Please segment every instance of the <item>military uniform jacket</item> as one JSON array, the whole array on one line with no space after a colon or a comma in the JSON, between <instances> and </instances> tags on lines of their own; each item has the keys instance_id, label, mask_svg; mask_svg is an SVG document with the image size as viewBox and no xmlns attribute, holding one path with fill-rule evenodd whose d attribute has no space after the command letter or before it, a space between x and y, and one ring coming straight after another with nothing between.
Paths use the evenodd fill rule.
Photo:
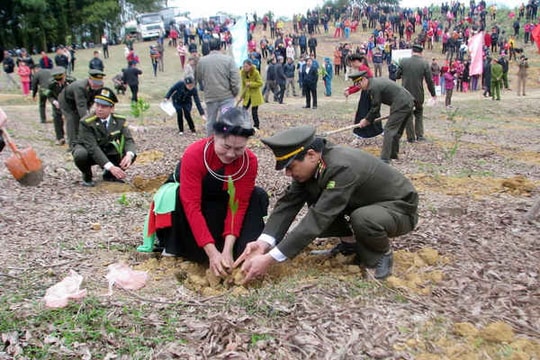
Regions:
<instances>
[{"instance_id":1,"label":"military uniform jacket","mask_svg":"<svg viewBox=\"0 0 540 360\"><path fill-rule=\"evenodd\" d=\"M129 151L136 155L136 148L135 143L127 124L125 117L117 114L112 113L109 120L108 130L100 118L93 114L82 120L79 125L79 131L77 143L83 146L96 163L102 167L109 161L109 156L119 156L118 152L112 142L119 142L123 134L125 141L122 157Z\"/></svg>"},{"instance_id":2,"label":"military uniform jacket","mask_svg":"<svg viewBox=\"0 0 540 360\"><path fill-rule=\"evenodd\" d=\"M385 164L373 156L360 150L326 143L322 155L322 162L314 177L305 183L301 183L294 181L290 184L285 193L277 202L265 226L264 233L274 237L278 243L277 247L287 258L292 258L322 233L339 217L350 214L356 209L368 205L377 204L411 216L411 221L416 221L416 212L418 201L418 195L411 182L396 169ZM307 213L294 229L284 236L298 213L306 202L309 207Z\"/></svg>"},{"instance_id":3,"label":"military uniform jacket","mask_svg":"<svg viewBox=\"0 0 540 360\"><path fill-rule=\"evenodd\" d=\"M59 97L59 101L62 109L66 111L70 111L77 112L80 118L84 118L87 114L94 101L94 96L87 79L82 79L74 82L65 88L61 93Z\"/></svg>"},{"instance_id":4,"label":"military uniform jacket","mask_svg":"<svg viewBox=\"0 0 540 360\"><path fill-rule=\"evenodd\" d=\"M75 78L74 78L70 76L66 76L66 81L62 84L52 78L47 86L47 90L46 94L48 99L51 103L54 101L59 99L59 96L62 91L63 90L70 84L75 81Z\"/></svg>"},{"instance_id":5,"label":"military uniform jacket","mask_svg":"<svg viewBox=\"0 0 540 360\"><path fill-rule=\"evenodd\" d=\"M380 116L380 112L381 104L390 105L390 112L399 111L408 111L412 110L414 103L414 98L406 89L393 81L386 78L379 77L377 78L370 78L368 88L371 104L371 108L365 117L368 121L372 122Z\"/></svg>"},{"instance_id":6,"label":"military uniform jacket","mask_svg":"<svg viewBox=\"0 0 540 360\"><path fill-rule=\"evenodd\" d=\"M406 89L414 96L415 100L421 104L424 102L424 88L423 84L425 79L429 91L432 97L436 95L434 84L432 77L431 68L427 61L420 56L414 55L409 58L405 58L401 59L397 74L397 79L402 78L402 86Z\"/></svg>"},{"instance_id":7,"label":"military uniform jacket","mask_svg":"<svg viewBox=\"0 0 540 360\"><path fill-rule=\"evenodd\" d=\"M33 98L37 93L39 89L41 93L46 96L47 94L47 87L52 78L51 74L49 69L41 69L36 73L35 73L32 79L32 94Z\"/></svg>"}]
</instances>

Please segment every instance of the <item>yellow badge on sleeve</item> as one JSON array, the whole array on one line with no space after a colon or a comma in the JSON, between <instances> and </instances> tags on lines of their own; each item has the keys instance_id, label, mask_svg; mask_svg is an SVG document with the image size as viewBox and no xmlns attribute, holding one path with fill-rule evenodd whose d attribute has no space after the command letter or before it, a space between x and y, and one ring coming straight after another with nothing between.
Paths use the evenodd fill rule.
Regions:
<instances>
[{"instance_id":1,"label":"yellow badge on sleeve","mask_svg":"<svg viewBox=\"0 0 540 360\"><path fill-rule=\"evenodd\" d=\"M334 189L335 187L335 181L329 181L326 186L326 189Z\"/></svg>"}]
</instances>

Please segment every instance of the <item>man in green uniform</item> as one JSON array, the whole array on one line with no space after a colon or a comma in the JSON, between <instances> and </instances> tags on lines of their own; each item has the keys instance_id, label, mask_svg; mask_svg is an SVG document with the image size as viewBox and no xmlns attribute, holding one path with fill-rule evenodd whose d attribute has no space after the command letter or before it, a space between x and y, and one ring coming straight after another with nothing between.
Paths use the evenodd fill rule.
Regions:
<instances>
[{"instance_id":1,"label":"man in green uniform","mask_svg":"<svg viewBox=\"0 0 540 360\"><path fill-rule=\"evenodd\" d=\"M357 254L357 259L366 267L375 269L374 277L382 280L391 274L393 259L389 238L405 234L413 230L417 222L418 194L409 180L395 169L362 150L332 144L325 139L315 136L315 130L311 125L292 128L262 140L274 153L276 160L276 170L283 170L293 180L283 196L278 200L266 224L262 235L254 242L250 243L234 265L241 265L247 282L265 274L271 264L293 258L317 237L341 236L341 250L346 249ZM290 232L289 227L305 204L309 205L307 213Z\"/></svg>"},{"instance_id":2,"label":"man in green uniform","mask_svg":"<svg viewBox=\"0 0 540 360\"><path fill-rule=\"evenodd\" d=\"M59 96L66 86L75 81L74 77L66 76L66 68L59 66L57 66L50 70L52 78L47 87L47 98L52 105L53 113L53 121L56 138L56 145L65 145L64 132L64 123L59 101Z\"/></svg>"},{"instance_id":3,"label":"man in green uniform","mask_svg":"<svg viewBox=\"0 0 540 360\"><path fill-rule=\"evenodd\" d=\"M32 94L32 98L35 102L38 94L39 94L39 103L40 123L46 123L46 111L47 91L47 87L51 79L51 73L50 69L43 68L39 68L33 75L31 84Z\"/></svg>"},{"instance_id":4,"label":"man in green uniform","mask_svg":"<svg viewBox=\"0 0 540 360\"><path fill-rule=\"evenodd\" d=\"M500 96L501 88L503 84L503 67L496 58L493 58L491 68L491 90L492 100L500 100Z\"/></svg>"},{"instance_id":5,"label":"man in green uniform","mask_svg":"<svg viewBox=\"0 0 540 360\"><path fill-rule=\"evenodd\" d=\"M115 181L122 182L126 175L125 170L131 166L136 157L136 149L134 140L127 125L125 117L114 113L114 106L119 100L110 88L101 88L95 97L95 112L80 121L79 134L72 153L76 166L81 170L83 177L82 186L93 186L91 165L96 164L105 169L103 176L103 181Z\"/></svg>"},{"instance_id":6,"label":"man in green uniform","mask_svg":"<svg viewBox=\"0 0 540 360\"><path fill-rule=\"evenodd\" d=\"M397 79L402 78L402 86L409 91L414 98L414 124L412 120L407 123L406 128L407 140L411 142L424 140L423 112L424 94L424 88L423 83L426 82L429 91L434 100L437 98L430 65L422 56L423 48L419 43L412 46L412 57L401 59L397 73Z\"/></svg>"},{"instance_id":7,"label":"man in green uniform","mask_svg":"<svg viewBox=\"0 0 540 360\"><path fill-rule=\"evenodd\" d=\"M72 151L77 138L80 119L88 115L90 109L94 102L94 96L97 91L103 87L103 81L104 73L92 68L89 72L89 78L78 80L69 85L61 93L59 97L60 108L66 120L66 129L69 147Z\"/></svg>"},{"instance_id":8,"label":"man in green uniform","mask_svg":"<svg viewBox=\"0 0 540 360\"><path fill-rule=\"evenodd\" d=\"M369 126L380 116L380 109L382 104L390 105L390 113L387 121L384 127L384 133L383 144L380 157L385 163L390 163L392 159L397 159L399 151L399 141L408 122L412 121L414 98L405 88L386 78L366 78L367 73L364 71L349 75L361 89L362 91L369 90L371 106L368 113L363 119L359 121L359 127L362 128Z\"/></svg>"}]
</instances>

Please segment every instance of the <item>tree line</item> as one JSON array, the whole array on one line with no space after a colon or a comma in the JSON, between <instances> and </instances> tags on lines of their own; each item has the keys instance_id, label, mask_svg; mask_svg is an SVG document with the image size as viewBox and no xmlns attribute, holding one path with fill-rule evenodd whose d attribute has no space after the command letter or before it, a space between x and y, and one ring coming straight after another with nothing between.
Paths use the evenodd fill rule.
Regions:
<instances>
[{"instance_id":1,"label":"tree line","mask_svg":"<svg viewBox=\"0 0 540 360\"><path fill-rule=\"evenodd\" d=\"M142 13L157 10L167 5L167 0L12 0L0 2L0 46L6 49L24 47L30 52L49 51L52 47L69 44L79 44L85 41L99 42L100 37L104 33L111 35L120 29L124 19L128 19L138 12Z\"/></svg>"}]
</instances>

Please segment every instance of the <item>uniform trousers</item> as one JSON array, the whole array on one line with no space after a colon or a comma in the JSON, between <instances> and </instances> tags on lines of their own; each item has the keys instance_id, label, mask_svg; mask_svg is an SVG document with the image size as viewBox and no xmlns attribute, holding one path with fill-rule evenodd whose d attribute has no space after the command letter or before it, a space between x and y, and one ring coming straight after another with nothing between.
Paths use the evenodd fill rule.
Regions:
<instances>
[{"instance_id":1,"label":"uniform trousers","mask_svg":"<svg viewBox=\"0 0 540 360\"><path fill-rule=\"evenodd\" d=\"M60 140L64 139L65 136L64 131L64 123L61 110L56 108L53 104L53 121L56 138L56 140Z\"/></svg>"},{"instance_id":2,"label":"uniform trousers","mask_svg":"<svg viewBox=\"0 0 540 360\"><path fill-rule=\"evenodd\" d=\"M412 122L413 112L413 106L411 102L410 106L397 110L391 112L384 128L384 135L381 153L381 160L388 161L391 159L397 159L399 151L399 141L402 136L407 123Z\"/></svg>"},{"instance_id":3,"label":"uniform trousers","mask_svg":"<svg viewBox=\"0 0 540 360\"><path fill-rule=\"evenodd\" d=\"M413 109L414 118L407 122L406 127L406 131L407 141L411 142L424 137L423 114L423 100L422 102L415 100L414 103L414 111Z\"/></svg>"},{"instance_id":4,"label":"uniform trousers","mask_svg":"<svg viewBox=\"0 0 540 360\"><path fill-rule=\"evenodd\" d=\"M399 200L387 201L364 206L353 210L348 214L339 217L321 234L318 237L322 238L327 237L342 237L355 236L357 255L361 263L369 267L374 266L379 258L390 249L390 242L389 238L400 236L410 232L414 229L418 221L417 209L418 205L418 195L412 192L407 198Z\"/></svg>"},{"instance_id":5,"label":"uniform trousers","mask_svg":"<svg viewBox=\"0 0 540 360\"><path fill-rule=\"evenodd\" d=\"M40 122L45 124L47 116L46 115L46 110L47 96L41 93L41 91L39 91L39 102Z\"/></svg>"}]
</instances>

